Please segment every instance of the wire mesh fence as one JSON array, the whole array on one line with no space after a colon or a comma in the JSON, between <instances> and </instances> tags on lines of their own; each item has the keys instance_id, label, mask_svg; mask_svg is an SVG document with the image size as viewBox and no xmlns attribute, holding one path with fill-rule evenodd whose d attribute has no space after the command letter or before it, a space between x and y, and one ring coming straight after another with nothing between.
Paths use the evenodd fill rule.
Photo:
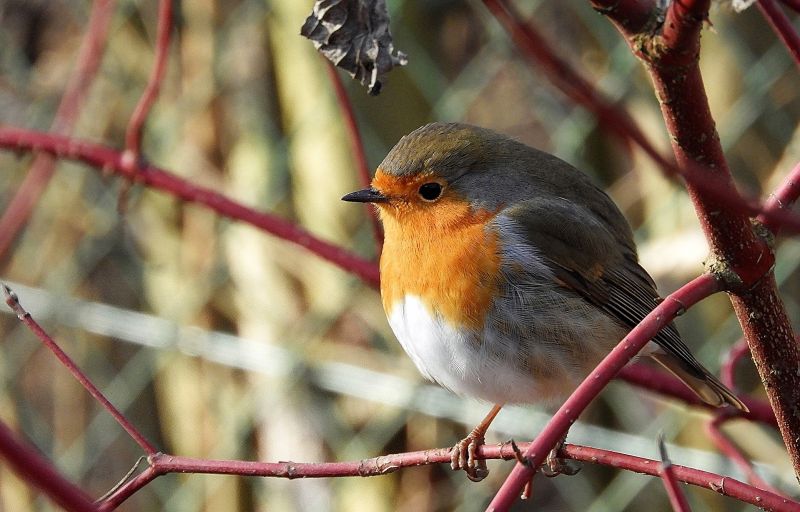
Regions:
<instances>
[{"instance_id":1,"label":"wire mesh fence","mask_svg":"<svg viewBox=\"0 0 800 512\"><path fill-rule=\"evenodd\" d=\"M29 221L2 258L1 276L107 397L163 451L193 457L280 461L350 460L454 444L483 416L485 406L424 383L391 334L376 291L354 276L285 241L148 187L134 186L120 212L122 181L90 167L60 160ZM255 208L276 213L321 238L373 259L377 254L367 215L338 199L359 185L345 127L322 59L298 32L311 7L306 1L212 1L179 3L165 80L144 132L143 153L149 162ZM358 84L346 82L372 168L401 135L431 120L462 121L489 127L555 154L593 176L615 199L635 228L642 262L667 293L701 271L707 249L688 197L640 151L621 143L587 111L573 103L523 60L500 25L479 2L409 2L388 2L396 45L409 55L410 64L391 73L380 96L370 98ZM800 111L796 64L754 8L737 14L723 2L713 6L701 57L706 86L728 161L742 188L758 194L772 189L800 158L797 122ZM192 474L161 476L124 504L120 510L483 510L510 468L510 462L493 462L488 480L476 485L443 466L422 466L371 479L286 480ZM98 497L122 478L142 452L11 314L1 316L0 419L24 433L64 474ZM74 68L92 4L80 1L27 2L8 0L0 5L0 124L48 131ZM570 441L658 459L657 433L665 433L672 462L746 479L740 468L718 452L705 432L707 414L618 382L607 389L571 432ZM518 6L567 60L614 101L627 108L650 138L666 151L669 142L648 77L611 24L580 0L526 3ZM122 148L129 118L147 82L153 58L158 6L156 1L120 1L113 8L106 49L72 131L75 136ZM536 479L535 505L544 510L614 511L668 508L659 480L586 464L576 478ZM677 321L683 336L707 367L717 370L721 356L742 336L727 299L716 295ZM744 420L724 426L767 483L796 498L797 486L779 435L772 429ZM488 442L531 438L548 417L547 411L522 406L502 412ZM51 510L55 507L0 465L0 511ZM775 271L791 319L797 318L799 242L781 240ZM0 207L5 208L31 169L31 154L0 153ZM747 510L749 506L705 490L686 490L696 510ZM749 362L740 364L736 376L741 391L763 397L757 374Z\"/></svg>"}]
</instances>

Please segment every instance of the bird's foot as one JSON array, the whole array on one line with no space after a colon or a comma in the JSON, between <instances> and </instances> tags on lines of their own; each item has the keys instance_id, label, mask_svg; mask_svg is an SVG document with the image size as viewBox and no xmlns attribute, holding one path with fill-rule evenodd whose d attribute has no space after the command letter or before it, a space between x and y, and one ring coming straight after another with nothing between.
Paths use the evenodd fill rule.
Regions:
<instances>
[{"instance_id":1,"label":"bird's foot","mask_svg":"<svg viewBox=\"0 0 800 512\"><path fill-rule=\"evenodd\" d=\"M563 459L558 456L558 453L565 443L566 439L564 437L549 453L545 462L542 466L541 470L544 475L551 478L560 475L572 476L576 474L580 471L581 467L576 464L574 465Z\"/></svg>"},{"instance_id":2,"label":"bird's foot","mask_svg":"<svg viewBox=\"0 0 800 512\"><path fill-rule=\"evenodd\" d=\"M478 448L485 443L484 434L480 432L473 431L466 437L457 443L451 450L451 469L456 470L463 469L470 480L474 482L478 482L484 479L489 473L485 460L476 458Z\"/></svg>"}]
</instances>

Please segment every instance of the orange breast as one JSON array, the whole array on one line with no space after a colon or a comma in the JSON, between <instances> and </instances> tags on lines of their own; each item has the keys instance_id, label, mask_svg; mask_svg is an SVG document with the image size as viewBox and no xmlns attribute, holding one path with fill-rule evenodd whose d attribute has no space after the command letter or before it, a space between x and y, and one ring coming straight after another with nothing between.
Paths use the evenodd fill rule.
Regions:
<instances>
[{"instance_id":1,"label":"orange breast","mask_svg":"<svg viewBox=\"0 0 800 512\"><path fill-rule=\"evenodd\" d=\"M454 326L464 326L475 329L482 327L486 315L498 287L498 274L500 262L497 234L486 230L485 225L495 214L485 210L472 212L466 202L452 198L444 198L433 205L413 205L389 212L384 210L381 215L385 230L385 243L381 260L381 291L384 308L389 315L395 303L407 295L417 295L430 310L440 314Z\"/></svg>"}]
</instances>

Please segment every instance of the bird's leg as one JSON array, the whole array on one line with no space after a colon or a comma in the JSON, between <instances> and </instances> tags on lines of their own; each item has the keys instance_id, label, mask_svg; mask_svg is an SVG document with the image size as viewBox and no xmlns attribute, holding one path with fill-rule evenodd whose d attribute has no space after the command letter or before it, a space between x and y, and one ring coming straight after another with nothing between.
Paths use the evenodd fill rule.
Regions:
<instances>
[{"instance_id":1,"label":"bird's leg","mask_svg":"<svg viewBox=\"0 0 800 512\"><path fill-rule=\"evenodd\" d=\"M469 479L476 482L483 480L488 474L488 470L486 466L485 460L476 458L477 448L484 444L485 438L485 434L492 422L502 408L502 404L496 404L482 421L473 429L469 435L457 443L453 448L451 452L451 469L456 470L463 469L466 473Z\"/></svg>"},{"instance_id":2,"label":"bird's leg","mask_svg":"<svg viewBox=\"0 0 800 512\"><path fill-rule=\"evenodd\" d=\"M549 453L544 464L542 466L541 470L544 475L548 477L554 477L563 474L569 476L577 474L580 470L580 466L575 466L571 465L565 460L558 457L558 451L564 446L566 439L566 433L563 438L555 445Z\"/></svg>"}]
</instances>

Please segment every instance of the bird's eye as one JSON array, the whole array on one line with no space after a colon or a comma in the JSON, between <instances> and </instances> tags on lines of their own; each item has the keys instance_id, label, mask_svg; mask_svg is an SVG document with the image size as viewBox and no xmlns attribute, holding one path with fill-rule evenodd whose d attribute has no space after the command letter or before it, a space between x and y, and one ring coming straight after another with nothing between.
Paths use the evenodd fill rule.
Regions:
<instances>
[{"instance_id":1,"label":"bird's eye","mask_svg":"<svg viewBox=\"0 0 800 512\"><path fill-rule=\"evenodd\" d=\"M432 182L423 184L419 188L419 194L424 200L429 201L434 201L439 198L442 192L442 185L436 182Z\"/></svg>"}]
</instances>

